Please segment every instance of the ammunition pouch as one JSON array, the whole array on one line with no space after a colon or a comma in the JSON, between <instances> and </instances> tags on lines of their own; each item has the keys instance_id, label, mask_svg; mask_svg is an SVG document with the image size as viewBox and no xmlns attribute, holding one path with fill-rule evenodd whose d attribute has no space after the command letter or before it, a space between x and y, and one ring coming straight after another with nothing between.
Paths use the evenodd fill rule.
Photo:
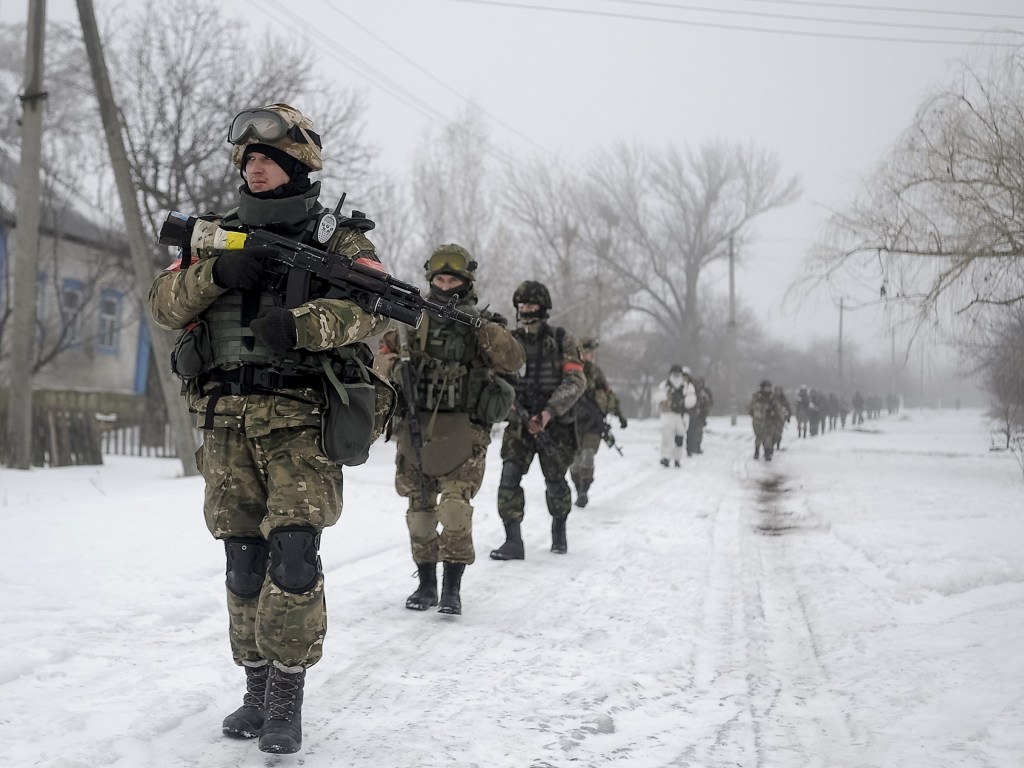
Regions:
<instances>
[{"instance_id":1,"label":"ammunition pouch","mask_svg":"<svg viewBox=\"0 0 1024 768\"><path fill-rule=\"evenodd\" d=\"M478 422L487 426L506 420L516 397L515 387L507 380L486 369L477 369L486 371L487 375L482 382L476 402L475 417Z\"/></svg>"},{"instance_id":2,"label":"ammunition pouch","mask_svg":"<svg viewBox=\"0 0 1024 768\"><path fill-rule=\"evenodd\" d=\"M324 381L326 404L321 422L321 439L323 452L334 462L348 466L358 466L368 459L370 445L384 433L395 409L397 397L394 388L361 359L358 351L344 360L337 354L327 354L320 358L326 377ZM344 347L334 352L352 349Z\"/></svg>"},{"instance_id":3,"label":"ammunition pouch","mask_svg":"<svg viewBox=\"0 0 1024 768\"><path fill-rule=\"evenodd\" d=\"M190 323L179 332L171 352L171 371L185 382L193 379L212 365L214 357L209 327L205 320L200 319Z\"/></svg>"},{"instance_id":4,"label":"ammunition pouch","mask_svg":"<svg viewBox=\"0 0 1024 768\"><path fill-rule=\"evenodd\" d=\"M473 456L474 431L469 414L458 412L432 412L420 410L418 414L423 434L423 443L418 454L413 445L407 421L397 435L398 441L398 451L426 476L433 477L441 477L450 473Z\"/></svg>"}]
</instances>

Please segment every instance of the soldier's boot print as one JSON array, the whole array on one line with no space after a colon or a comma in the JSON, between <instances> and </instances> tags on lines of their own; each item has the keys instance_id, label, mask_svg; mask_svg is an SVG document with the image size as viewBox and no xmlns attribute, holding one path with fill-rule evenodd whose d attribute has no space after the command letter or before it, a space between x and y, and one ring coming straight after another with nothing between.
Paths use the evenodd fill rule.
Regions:
<instances>
[{"instance_id":1,"label":"soldier's boot print","mask_svg":"<svg viewBox=\"0 0 1024 768\"><path fill-rule=\"evenodd\" d=\"M552 518L552 539L551 552L561 554L567 553L567 547L566 528L567 516L558 516Z\"/></svg>"},{"instance_id":2,"label":"soldier's boot print","mask_svg":"<svg viewBox=\"0 0 1024 768\"><path fill-rule=\"evenodd\" d=\"M524 547L521 535L521 523L517 521L504 521L504 526L506 534L506 541L497 549L491 551L490 558L496 560L521 560L525 559Z\"/></svg>"},{"instance_id":3,"label":"soldier's boot print","mask_svg":"<svg viewBox=\"0 0 1024 768\"><path fill-rule=\"evenodd\" d=\"M417 565L419 581L419 586L406 600L406 609L423 611L438 604L437 582L436 575L436 563L421 563Z\"/></svg>"},{"instance_id":4,"label":"soldier's boot print","mask_svg":"<svg viewBox=\"0 0 1024 768\"><path fill-rule=\"evenodd\" d=\"M264 709L267 717L259 739L259 749L265 753L291 754L300 750L302 741L301 710L306 669L299 668L281 668L276 663L271 666L267 685Z\"/></svg>"},{"instance_id":5,"label":"soldier's boot print","mask_svg":"<svg viewBox=\"0 0 1024 768\"><path fill-rule=\"evenodd\" d=\"M254 738L259 736L264 723L264 703L270 664L263 662L255 666L245 666L246 680L246 688L241 706L225 718L222 725L224 735L236 738Z\"/></svg>"},{"instance_id":6,"label":"soldier's boot print","mask_svg":"<svg viewBox=\"0 0 1024 768\"><path fill-rule=\"evenodd\" d=\"M461 579L466 566L462 563L443 562L442 589L438 612L444 614L461 615L462 609L460 592L461 584Z\"/></svg>"},{"instance_id":7,"label":"soldier's boot print","mask_svg":"<svg viewBox=\"0 0 1024 768\"><path fill-rule=\"evenodd\" d=\"M584 481L577 486L577 498L575 504L577 507L582 508L586 507L589 501L588 493L591 483Z\"/></svg>"}]
</instances>

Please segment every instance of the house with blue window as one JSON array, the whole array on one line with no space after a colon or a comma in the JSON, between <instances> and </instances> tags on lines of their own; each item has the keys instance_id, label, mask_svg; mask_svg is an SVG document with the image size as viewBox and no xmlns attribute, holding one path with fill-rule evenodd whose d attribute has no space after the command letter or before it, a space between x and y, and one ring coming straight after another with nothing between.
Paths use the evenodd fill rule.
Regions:
<instances>
[{"instance_id":1,"label":"house with blue window","mask_svg":"<svg viewBox=\"0 0 1024 768\"><path fill-rule=\"evenodd\" d=\"M76 192L44 173L40 234L40 249L35 290L37 297L33 384L36 391L90 392L143 397L146 391L149 361L148 336L133 286L134 278L124 234L112 225L121 226L120 219L111 222L85 206ZM11 349L12 266L17 239L16 202L18 175L18 149L0 141L0 390L7 386Z\"/></svg>"}]
</instances>

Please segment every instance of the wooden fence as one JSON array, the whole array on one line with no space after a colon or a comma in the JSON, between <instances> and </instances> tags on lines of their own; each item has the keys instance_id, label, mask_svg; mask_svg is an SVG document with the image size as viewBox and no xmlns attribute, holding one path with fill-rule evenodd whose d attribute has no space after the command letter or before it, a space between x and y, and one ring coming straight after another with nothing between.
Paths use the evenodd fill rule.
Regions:
<instances>
[{"instance_id":1,"label":"wooden fence","mask_svg":"<svg viewBox=\"0 0 1024 768\"><path fill-rule=\"evenodd\" d=\"M145 398L117 394L38 391L33 394L32 439L32 466L98 465L103 463L102 455L119 455L165 457L176 457L177 451L163 408L148 407ZM6 393L0 392L0 465L8 461Z\"/></svg>"}]
</instances>

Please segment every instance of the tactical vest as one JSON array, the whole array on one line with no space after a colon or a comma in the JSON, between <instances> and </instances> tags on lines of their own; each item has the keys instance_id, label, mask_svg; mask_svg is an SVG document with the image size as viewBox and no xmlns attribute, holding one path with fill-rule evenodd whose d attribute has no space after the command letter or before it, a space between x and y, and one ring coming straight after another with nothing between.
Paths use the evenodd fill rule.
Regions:
<instances>
[{"instance_id":1,"label":"tactical vest","mask_svg":"<svg viewBox=\"0 0 1024 768\"><path fill-rule=\"evenodd\" d=\"M482 389L488 378L488 369L480 349L475 327L447 321L426 315L415 337L410 356L416 378L416 402L420 409L434 411L475 413ZM474 316L480 316L480 311L468 303L458 309Z\"/></svg>"},{"instance_id":2,"label":"tactical vest","mask_svg":"<svg viewBox=\"0 0 1024 768\"><path fill-rule=\"evenodd\" d=\"M686 411L685 401L686 387L685 382L681 387L676 387L669 382L667 382L668 395L670 404L671 411L682 414Z\"/></svg>"},{"instance_id":3,"label":"tactical vest","mask_svg":"<svg viewBox=\"0 0 1024 768\"><path fill-rule=\"evenodd\" d=\"M517 397L528 413L537 413L546 405L550 397L562 382L563 342L565 331L562 327L552 328L545 325L541 332L535 336L528 334L521 328L514 329L513 334L521 344L526 356L525 373L519 379L516 385ZM570 413L575 413L574 409L570 409Z\"/></svg>"}]
</instances>

